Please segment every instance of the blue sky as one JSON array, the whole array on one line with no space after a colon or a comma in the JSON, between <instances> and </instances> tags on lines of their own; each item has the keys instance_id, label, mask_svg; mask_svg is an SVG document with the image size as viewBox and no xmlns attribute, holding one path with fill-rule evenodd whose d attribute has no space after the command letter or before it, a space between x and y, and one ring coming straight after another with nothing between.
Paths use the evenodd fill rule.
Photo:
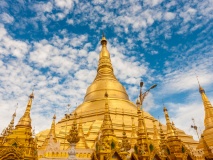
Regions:
<instances>
[{"instance_id":1,"label":"blue sky","mask_svg":"<svg viewBox=\"0 0 213 160\"><path fill-rule=\"evenodd\" d=\"M169 111L170 116L177 126L189 134L196 135L190 127L192 123L191 118L194 117L197 124L202 130L204 113L201 98L198 91L198 85L196 79L197 74L201 84L204 88L209 99L213 102L213 52L212 48L213 36L212 30L213 0L182 0L178 1L150 0L111 0L107 1L103 0L86 1L70 0L35 1L24 1L0 0L0 7L0 119L1 123L0 130L7 126L18 102L17 119L23 114L30 92L35 85L35 98L31 116L33 121L33 126L37 132L49 127L55 108L57 113L57 120L61 119L66 111L67 104L71 104L72 109L82 102L88 85L92 82L96 74L101 35L104 32L108 40L108 49L111 54L115 75L125 87L132 101L135 101L139 91L139 81L145 81L145 89L155 83L159 85L149 94L144 103L144 108L154 116L164 122L162 107L164 102Z\"/></svg>"}]
</instances>

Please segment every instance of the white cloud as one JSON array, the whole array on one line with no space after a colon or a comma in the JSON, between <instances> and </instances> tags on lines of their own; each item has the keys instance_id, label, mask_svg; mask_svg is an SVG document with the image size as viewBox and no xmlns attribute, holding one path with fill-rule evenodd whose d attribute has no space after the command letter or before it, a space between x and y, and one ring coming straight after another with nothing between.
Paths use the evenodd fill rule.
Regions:
<instances>
[{"instance_id":1,"label":"white cloud","mask_svg":"<svg viewBox=\"0 0 213 160\"><path fill-rule=\"evenodd\" d=\"M161 3L163 0L145 0L144 3L145 4L152 6L152 7L157 5Z\"/></svg>"},{"instance_id":2,"label":"white cloud","mask_svg":"<svg viewBox=\"0 0 213 160\"><path fill-rule=\"evenodd\" d=\"M92 3L97 5L98 3L99 5L102 4L106 3L106 0L92 0Z\"/></svg>"},{"instance_id":3,"label":"white cloud","mask_svg":"<svg viewBox=\"0 0 213 160\"><path fill-rule=\"evenodd\" d=\"M67 14L71 11L72 11L74 4L74 2L78 2L74 0L54 0L55 4L55 6L63 10L64 13Z\"/></svg>"},{"instance_id":4,"label":"white cloud","mask_svg":"<svg viewBox=\"0 0 213 160\"><path fill-rule=\"evenodd\" d=\"M3 21L5 23L9 23L10 24L14 22L14 17L6 13L4 13L0 14L0 16L1 21Z\"/></svg>"},{"instance_id":5,"label":"white cloud","mask_svg":"<svg viewBox=\"0 0 213 160\"><path fill-rule=\"evenodd\" d=\"M14 40L11 36L10 37L7 33L3 25L0 25L0 31L1 29L0 38L0 54L3 55L7 56L9 55L14 56L18 58L24 58L24 55L29 51L29 47L27 43L25 42L20 41L18 40Z\"/></svg>"},{"instance_id":6,"label":"white cloud","mask_svg":"<svg viewBox=\"0 0 213 160\"><path fill-rule=\"evenodd\" d=\"M164 19L168 21L173 20L175 18L176 14L171 12L166 12L164 15Z\"/></svg>"},{"instance_id":7,"label":"white cloud","mask_svg":"<svg viewBox=\"0 0 213 160\"><path fill-rule=\"evenodd\" d=\"M183 22L185 23L189 21L195 16L196 12L196 10L190 7L188 8L183 12L180 13L180 17L181 17L185 20Z\"/></svg>"},{"instance_id":8,"label":"white cloud","mask_svg":"<svg viewBox=\"0 0 213 160\"><path fill-rule=\"evenodd\" d=\"M50 2L46 2L48 3L40 3L36 4L32 7L35 7L33 8L37 10L35 11L44 12L52 12L53 8L53 4Z\"/></svg>"},{"instance_id":9,"label":"white cloud","mask_svg":"<svg viewBox=\"0 0 213 160\"><path fill-rule=\"evenodd\" d=\"M66 22L69 24L73 25L74 23L73 19L68 19Z\"/></svg>"}]
</instances>

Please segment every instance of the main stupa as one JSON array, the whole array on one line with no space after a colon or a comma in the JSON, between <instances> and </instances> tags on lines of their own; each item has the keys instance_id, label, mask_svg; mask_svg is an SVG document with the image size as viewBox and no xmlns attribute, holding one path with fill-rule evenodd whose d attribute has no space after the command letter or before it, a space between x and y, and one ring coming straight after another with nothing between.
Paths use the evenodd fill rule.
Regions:
<instances>
[{"instance_id":1,"label":"main stupa","mask_svg":"<svg viewBox=\"0 0 213 160\"><path fill-rule=\"evenodd\" d=\"M114 132L117 137L121 142L123 129L122 124L125 123L125 130L127 137L134 139L134 136L138 136L133 132L134 126L137 131L138 119L137 108L136 104L130 101L127 93L125 89L115 76L113 72L113 67L111 63L110 54L107 48L107 41L104 35L101 40L101 41L102 48L99 55L99 61L97 69L97 74L93 82L87 89L84 99L83 103L78 106L72 113L64 115L66 116L58 122L55 127L56 137L60 143L60 148L65 149L69 148L69 144L65 138L67 135L70 129L74 119L74 112L78 114L77 121L78 123L82 123L85 140L87 147L93 149L95 148L95 142L98 138L102 125L104 117L105 109L105 99L104 95L107 91L108 95L108 99L109 111L112 121ZM159 124L157 120L147 112L144 111L144 115L147 133L148 137L153 138L154 132L153 125L153 121L155 121ZM198 142L193 140L192 136L185 134L181 129L176 129L176 133L181 140L187 145L191 147L196 148ZM42 145L50 130L45 130L37 134L38 142L37 140L38 146ZM79 148L85 148L85 144L81 143ZM166 133L166 126L163 126L164 133Z\"/></svg>"}]
</instances>

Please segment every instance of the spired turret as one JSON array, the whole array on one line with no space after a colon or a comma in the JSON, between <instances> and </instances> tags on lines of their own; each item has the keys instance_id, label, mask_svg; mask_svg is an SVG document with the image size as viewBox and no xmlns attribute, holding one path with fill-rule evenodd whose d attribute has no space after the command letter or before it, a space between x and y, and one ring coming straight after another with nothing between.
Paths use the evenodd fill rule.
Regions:
<instances>
[{"instance_id":1,"label":"spired turret","mask_svg":"<svg viewBox=\"0 0 213 160\"><path fill-rule=\"evenodd\" d=\"M197 148L199 150L203 150L204 154L204 156L206 159L211 158L213 159L213 151L209 150L209 148L213 148L213 115L213 108L208 98L205 93L205 90L199 85L199 92L200 92L203 103L205 116L204 119L204 124L205 128L199 142L199 144Z\"/></svg>"},{"instance_id":2,"label":"spired turret","mask_svg":"<svg viewBox=\"0 0 213 160\"><path fill-rule=\"evenodd\" d=\"M15 127L15 129L12 129L10 133L4 137L6 140L7 141L3 141L0 145L0 160L9 159L25 159L36 160L37 158L37 146L35 142L35 140L32 135L31 126L31 122L30 113L32 105L33 97L34 99L34 94L32 93L29 97L28 103L25 111L23 116L20 119L18 123ZM12 120L13 122L11 123L14 123L14 120Z\"/></svg>"},{"instance_id":3,"label":"spired turret","mask_svg":"<svg viewBox=\"0 0 213 160\"><path fill-rule=\"evenodd\" d=\"M134 103L130 101L127 93L125 89L115 76L113 72L113 67L111 63L110 54L107 48L107 41L105 36L102 36L101 43L102 47L99 56L99 60L97 70L97 74L93 82L87 89L84 99L83 103L78 106L73 113L75 112L79 115L81 115L81 121L77 116L77 123L82 122L83 132L85 136L86 143L89 148L95 149L95 142L98 138L102 128L105 113L106 109L105 110L106 98L103 96L107 90L108 95L107 102L109 107L108 112L111 118L111 123L113 130L113 135L114 133L121 143L123 136L123 129L122 124L125 123L125 132L127 137L130 138L132 134L132 118L137 122L138 120L137 107ZM56 138L60 141L61 145L61 149L65 148L65 149L69 148L68 142L64 139L67 134L74 119L74 116L66 116L60 121L56 124ZM153 132L153 117L147 112L143 111L144 121L146 128L148 138L152 138L154 133ZM183 138L183 141L190 145L197 145L197 142L193 140L191 136L186 135L183 131L177 129L178 134L179 138ZM48 130L41 132L37 135L38 139L38 145L41 145L45 139L43 137L48 134ZM132 137L136 143L137 137ZM124 115L124 123L121 122ZM138 131L138 123L135 127ZM166 129L165 125L162 129ZM122 110L124 112L122 115ZM130 145L134 146L133 144Z\"/></svg>"},{"instance_id":4,"label":"spired turret","mask_svg":"<svg viewBox=\"0 0 213 160\"><path fill-rule=\"evenodd\" d=\"M128 96L125 89L122 85L116 78L113 72L113 68L111 62L110 55L107 49L107 41L105 37L106 36L103 36L101 42L102 47L101 51L99 55L99 61L96 78L95 79L92 84L88 87L84 100L85 102L89 101L93 101L99 99L103 99L103 96L107 89L108 95L109 93L109 98L117 98L127 100L129 100Z\"/></svg>"}]
</instances>

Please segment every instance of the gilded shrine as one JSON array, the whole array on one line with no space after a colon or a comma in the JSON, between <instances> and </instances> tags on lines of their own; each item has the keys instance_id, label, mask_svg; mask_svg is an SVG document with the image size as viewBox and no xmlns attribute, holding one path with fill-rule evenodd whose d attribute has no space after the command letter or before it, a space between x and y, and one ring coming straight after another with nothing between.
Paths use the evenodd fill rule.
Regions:
<instances>
[{"instance_id":1,"label":"gilded shrine","mask_svg":"<svg viewBox=\"0 0 213 160\"><path fill-rule=\"evenodd\" d=\"M20 159L35 160L61 159L78 160L194 160L213 159L213 108L205 93L204 89L200 85L199 88L203 103L205 112L205 121L204 119L205 128L199 142L195 141L192 136L186 134L180 129L176 128L173 122L171 122L167 108L164 106L163 110L166 121L165 125L161 124L158 120L147 112L143 110L142 104L145 97L156 85L154 85L147 91L143 93L142 90L143 83L141 83L139 97L136 103L130 101L126 90L118 80L114 74L109 52L107 48L107 41L104 35L101 40L102 48L99 55L99 61L97 69L97 74L92 84L88 87L83 101L72 113L66 114L59 122L55 123L56 115L53 116L52 124L49 129L42 131L33 137L32 131L30 114L34 93L31 94L24 114L20 119L17 125L14 128L14 119L16 115L15 112L10 123L6 129L2 132L0 139L0 160Z\"/></svg>"}]
</instances>

